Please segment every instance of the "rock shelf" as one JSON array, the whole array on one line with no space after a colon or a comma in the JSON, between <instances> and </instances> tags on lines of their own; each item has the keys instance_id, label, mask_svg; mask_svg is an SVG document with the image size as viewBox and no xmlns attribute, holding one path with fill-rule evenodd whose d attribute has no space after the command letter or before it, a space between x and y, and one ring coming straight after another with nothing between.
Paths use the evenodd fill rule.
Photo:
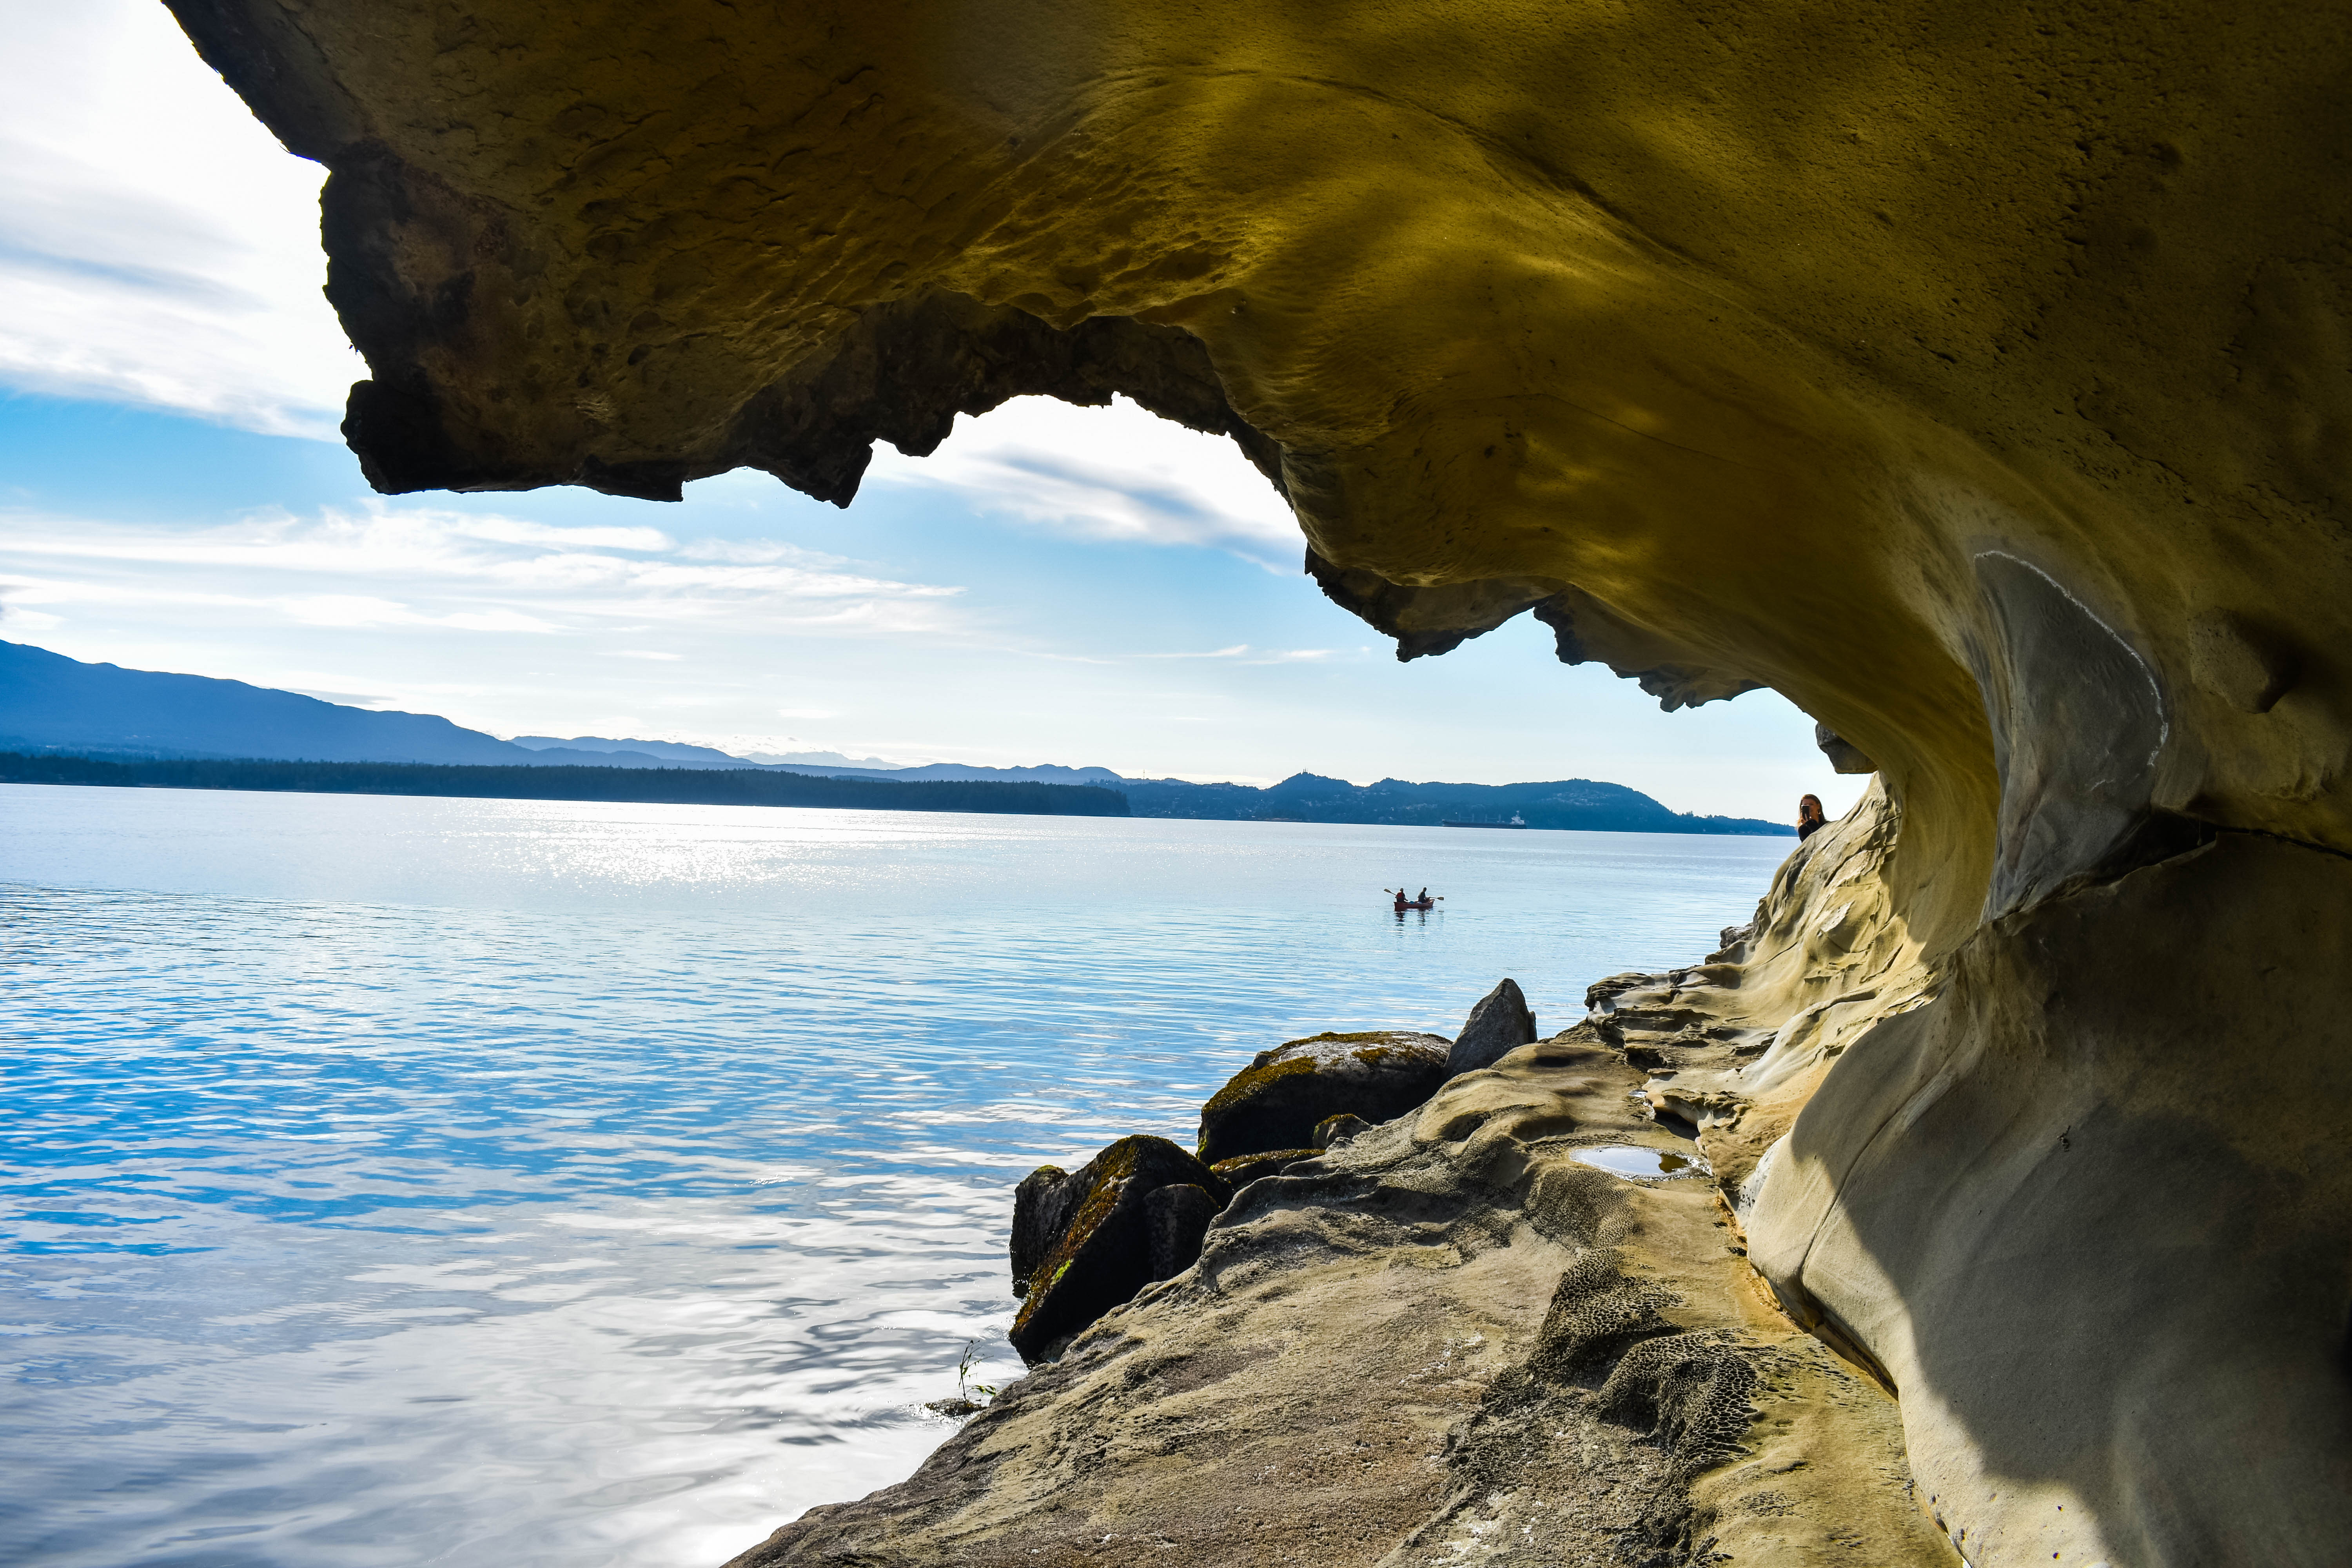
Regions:
<instances>
[{"instance_id":1,"label":"rock shelf","mask_svg":"<svg viewBox=\"0 0 2352 1568\"><path fill-rule=\"evenodd\" d=\"M1044 1362L907 1481L858 1502L814 1510L732 1566L1122 1561L1419 1563L1954 1563L1958 1557L1906 1468L1902 1420L1883 1367L1821 1316L1793 1318L1751 1263L1738 1213L1757 1138L1786 1135L1786 1081L1815 1081L1847 1037L1785 1027L1843 1004L1902 1008L1926 984L1916 948L1875 903L1841 947L1821 945L1824 916L1872 897L1896 815L1879 793L1790 858L1751 924L1698 970L1615 977L1593 986L1588 1017L1561 1035L1503 1050L1488 1067L1444 1076L1415 1103L1327 1147L1242 1156L1213 1167L1225 1194L1184 1269L1152 1284L1126 1265L1124 1297L1072 1271L1099 1314L1032 1359ZM1327 1036L1262 1053L1233 1080L1246 1090L1278 1062L1294 1118L1364 1089L1363 1052L1402 1046L1442 1063L1449 1046L1435 1036ZM1087 1191L1140 1213L1133 1191L1188 1173L1172 1144L1130 1137L1071 1178L1050 1167L1025 1181L1014 1233L1016 1272L1048 1207ZM1231 1085L1203 1110L1203 1144L1222 1127L1214 1110L1237 1099ZM1129 1177L1140 1151L1160 1163L1150 1178ZM1491 1020L1503 987L1471 1014ZM1753 1063L1759 1097L1737 1079Z\"/></svg>"},{"instance_id":2,"label":"rock shelf","mask_svg":"<svg viewBox=\"0 0 2352 1568\"><path fill-rule=\"evenodd\" d=\"M1587 1025L1452 1080L1418 1110L1243 1188L1209 1226L1198 1263L1111 1310L969 1423L908 1480L853 1503L817 1509L735 1560L731 1568L1136 1562L1221 1568L1238 1563L1952 1564L1958 1558L1912 1495L1897 1406L1878 1384L1781 1314L1745 1258L1739 1234L1709 1183L1617 1176L1580 1161L1582 1152L1635 1146L1686 1157L1691 1145L1647 1118L1637 1097L1644 1076Z\"/></svg>"}]
</instances>

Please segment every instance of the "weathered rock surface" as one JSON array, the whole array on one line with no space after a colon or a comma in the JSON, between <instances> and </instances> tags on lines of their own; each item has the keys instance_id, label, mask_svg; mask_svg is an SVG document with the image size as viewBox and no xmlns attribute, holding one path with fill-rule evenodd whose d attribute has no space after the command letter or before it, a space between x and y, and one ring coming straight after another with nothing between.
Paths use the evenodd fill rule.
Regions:
<instances>
[{"instance_id":1,"label":"weathered rock surface","mask_svg":"<svg viewBox=\"0 0 2352 1568\"><path fill-rule=\"evenodd\" d=\"M1575 1158L1592 1147L1688 1145L1636 1117L1629 1096L1641 1076L1590 1034L1517 1051L1494 1069L1456 1079L1418 1112L1326 1153L1310 1174L1256 1181L1214 1222L1198 1265L1106 1315L1053 1363L1008 1388L908 1481L857 1502L817 1509L735 1560L736 1568L912 1568L1146 1562L1193 1568L1292 1562L1362 1565L1754 1563L1762 1568L1948 1566L1957 1559L1911 1499L1893 1401L1770 1308L1709 1184L1700 1180L1625 1181Z\"/></svg>"},{"instance_id":2,"label":"weathered rock surface","mask_svg":"<svg viewBox=\"0 0 2352 1568\"><path fill-rule=\"evenodd\" d=\"M2254 835L2227 834L2117 878L2062 893L1981 930L1940 972L1937 999L1858 1033L1773 1152L1747 1215L1756 1260L1798 1318L1864 1347L1901 1391L1911 1464L1929 1504L1977 1563L2105 1560L2116 1563L2327 1563L2352 1541L2352 1143L2340 1112L2352 1102L2352 965L2294 965L2296 951L2352 953L2352 862ZM2216 973L2261 981L2229 1002L2223 1028L2262 1043L2259 1068L2217 1046ZM2194 933L2118 953L2105 933L2168 931L2189 909L2201 912ZM2214 1098L2244 1095L2268 1111L2258 1117L2216 1116Z\"/></svg>"},{"instance_id":3,"label":"weathered rock surface","mask_svg":"<svg viewBox=\"0 0 2352 1568\"><path fill-rule=\"evenodd\" d=\"M1318 1145L1234 1157L1217 1162L1210 1168L1234 1191L1261 1177L1284 1173L1292 1166L1319 1157L1324 1149Z\"/></svg>"},{"instance_id":4,"label":"weathered rock surface","mask_svg":"<svg viewBox=\"0 0 2352 1568\"><path fill-rule=\"evenodd\" d=\"M1013 1258L1015 1290L1024 1302L1008 1334L1023 1359L1033 1362L1055 1353L1061 1343L1156 1279L1169 1278L1191 1264L1208 1218L1231 1194L1224 1182L1192 1155L1166 1139L1139 1134L1116 1141L1074 1174L1063 1175L1048 1165L1025 1179L1016 1197Z\"/></svg>"},{"instance_id":5,"label":"weathered rock surface","mask_svg":"<svg viewBox=\"0 0 2352 1568\"><path fill-rule=\"evenodd\" d=\"M1006 4L985 27L898 3L702 13L622 1L169 0L194 41L291 148L325 164L329 292L372 373L352 401L348 435L381 487L492 489L565 482L650 496L745 463L846 501L876 438L929 452L955 416L1030 391L1097 403L1116 393L1240 442L1297 508L1318 572L1342 601L1428 653L1536 607L1573 658L1602 658L1674 703L1773 685L1887 771L1934 840L1904 877L1937 947L1974 924L1978 888L2014 834L2000 802L2102 806L2047 839L2070 871L2095 864L2150 805L2352 849L2343 626L2352 481L2352 342L2338 235L2352 227L2352 156L2332 114L2352 13L2284 0L2189 0L2157 22L2125 0L2087 0L2055 16L1919 1L1487 7L1474 35L1434 3L1332 17L1324 5ZM2148 732L2132 769L2098 771L2118 736L2068 720L2102 711Z\"/></svg>"},{"instance_id":6,"label":"weathered rock surface","mask_svg":"<svg viewBox=\"0 0 2352 1568\"><path fill-rule=\"evenodd\" d=\"M1452 1044L1447 1065L1448 1076L1487 1067L1511 1050L1538 1039L1537 1022L1517 983L1507 977L1474 1005L1464 1026Z\"/></svg>"},{"instance_id":7,"label":"weathered rock surface","mask_svg":"<svg viewBox=\"0 0 2352 1568\"><path fill-rule=\"evenodd\" d=\"M1214 1191L1194 1184L1175 1184L1153 1189L1145 1198L1147 1273L1151 1282L1171 1279L1190 1267L1199 1257L1209 1224L1226 1202L1226 1191L1221 1186Z\"/></svg>"},{"instance_id":8,"label":"weathered rock surface","mask_svg":"<svg viewBox=\"0 0 2352 1568\"><path fill-rule=\"evenodd\" d=\"M1792 1314L1900 1390L1909 1457L1926 1504L1977 1563L2326 1563L2352 1528L2352 1385L2345 1366L2352 1221L2342 1203L2352 1140L2334 1121L2217 1133L2203 1044L2210 1040L2210 962L2258 973L2302 940L2352 945L2352 863L2254 836L2226 834L1990 923L1945 964L1927 963L1888 893L1903 816L1875 785L1854 812L1799 846L1750 922L1705 963L1664 974L1616 976L1593 987L1592 1030L1650 1071L1643 1091L1664 1122L1693 1127L1726 1199L1743 1219L1756 1263ZM2236 1002L2237 1026L2261 1031L2268 1070L2313 1088L2321 1104L2352 1103L2352 1059L2341 1047L2352 979L2336 964ZM2167 904L2207 912L2193 949L2164 942L2118 960L2097 934L2116 921L2162 930Z\"/></svg>"},{"instance_id":9,"label":"weathered rock surface","mask_svg":"<svg viewBox=\"0 0 2352 1568\"><path fill-rule=\"evenodd\" d=\"M1318 1151L1343 1144L1371 1130L1373 1125L1362 1118L1350 1113L1343 1113L1324 1120L1317 1124L1312 1134L1312 1141Z\"/></svg>"},{"instance_id":10,"label":"weathered rock surface","mask_svg":"<svg viewBox=\"0 0 2352 1568\"><path fill-rule=\"evenodd\" d=\"M1801 844L1781 865L1749 925L1723 932L1724 946L1701 963L1660 974L1624 974L1597 982L1587 993L1592 1026L1649 1075L1644 1095L1662 1116L1696 1131L1727 1200L1735 1203L1767 1150L1785 1133L1834 1063L1859 1037L1882 1020L1926 1005L1936 976L1891 899L1886 875L1903 818L1882 786L1874 783L1854 810Z\"/></svg>"},{"instance_id":11,"label":"weathered rock surface","mask_svg":"<svg viewBox=\"0 0 2352 1568\"><path fill-rule=\"evenodd\" d=\"M1055 1165L1040 1166L1017 1185L1009 1239L1010 1267L1013 1296L1026 1295L1032 1276L1065 1231L1071 1215L1083 1194L1080 1185L1071 1181L1069 1173Z\"/></svg>"},{"instance_id":12,"label":"weathered rock surface","mask_svg":"<svg viewBox=\"0 0 2352 1568\"><path fill-rule=\"evenodd\" d=\"M1198 1147L1201 1158L1212 1164L1244 1155L1313 1145L1315 1127L1328 1117L1353 1113L1374 1124L1388 1121L1422 1104L1447 1078L1448 1042L1436 1036L1391 1031L1320 1035L1261 1052L1202 1108Z\"/></svg>"},{"instance_id":13,"label":"weathered rock surface","mask_svg":"<svg viewBox=\"0 0 2352 1568\"><path fill-rule=\"evenodd\" d=\"M329 293L369 365L345 429L384 489L574 483L647 497L743 463L846 501L875 438L928 452L954 418L1031 390L1092 402L1116 394L1237 442L1294 506L1323 588L1419 657L1532 612L1569 661L1601 659L1674 707L1770 685L1838 737L1840 765L1876 764L1891 807L1808 840L1759 923L1712 963L1595 993L1660 1110L1696 1129L1784 1300L1893 1377L1933 1506L1990 1561L2333 1563L2345 1539L2347 1143L2337 1115L2352 1031L2342 992L2352 883L2352 150L2341 109L2352 9L2273 0L2011 7L1857 0L1338 7L1298 1L729 7L590 0L170 0L193 39L292 148L324 163Z\"/></svg>"}]
</instances>

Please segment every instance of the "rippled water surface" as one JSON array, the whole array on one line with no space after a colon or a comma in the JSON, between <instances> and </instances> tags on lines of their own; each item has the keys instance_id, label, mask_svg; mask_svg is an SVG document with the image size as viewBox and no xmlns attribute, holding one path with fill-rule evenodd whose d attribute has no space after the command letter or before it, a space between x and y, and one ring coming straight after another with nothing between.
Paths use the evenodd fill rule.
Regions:
<instances>
[{"instance_id":1,"label":"rippled water surface","mask_svg":"<svg viewBox=\"0 0 2352 1568\"><path fill-rule=\"evenodd\" d=\"M1549 1024L1571 1020L1591 978L1692 960L1750 910L1789 840L0 786L0 1562L42 1565L331 1568L715 1565L805 1508L898 1479L950 1430L919 1406L955 1392L958 1355L979 1341L980 1382L1015 1376L1003 1244L1013 1182L1041 1161L1071 1163L1129 1131L1190 1139L1199 1102L1258 1048L1321 1028L1457 1027L1471 1001L1509 973ZM1435 914L1394 917L1381 893L1399 879L1447 895Z\"/></svg>"}]
</instances>

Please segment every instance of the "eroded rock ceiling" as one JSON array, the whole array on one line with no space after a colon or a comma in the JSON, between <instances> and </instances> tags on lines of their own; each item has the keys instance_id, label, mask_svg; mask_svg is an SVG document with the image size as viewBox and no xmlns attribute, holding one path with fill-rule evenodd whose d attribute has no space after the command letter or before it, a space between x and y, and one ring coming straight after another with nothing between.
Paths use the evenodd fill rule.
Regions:
<instances>
[{"instance_id":1,"label":"eroded rock ceiling","mask_svg":"<svg viewBox=\"0 0 2352 1568\"><path fill-rule=\"evenodd\" d=\"M170 0L194 41L291 149L325 163L330 294L369 365L345 430L380 489L582 484L647 497L743 464L846 504L875 438L927 453L962 412L1029 392L1097 402L1114 393L1237 441L1293 503L1325 590L1421 655L1534 609L1570 658L1601 658L1674 705L1770 685L1822 720L1903 808L1884 897L1928 976L1803 1109L1754 1211L1759 1257L1788 1300L1918 1381L1901 1389L1914 1465L1992 1540L2132 1542L2132 1561L2324 1561L2346 1528L2348 1278L2345 952L2352 915L2352 568L2350 9L2281 0L1963 7L1921 0L1592 0L1572 5L1087 0L744 6L697 0ZM2126 1336L2087 1413L2036 1428L2036 1356L1981 1348L2039 1332L2073 1301ZM1998 1165L2014 1226L1992 1228L1967 1194ZM2036 1513L2063 1495L2108 1521L2076 1537ZM2084 1273L2090 1239L2169 1268ZM2147 1172L2192 1150L2202 1207ZM1944 1346L1916 1344L1911 1305L1933 1299ZM2292 1387L2303 1425L2290 1441L2263 1426ZM2087 1443L2108 1479L2092 1499L2072 1454Z\"/></svg>"}]
</instances>

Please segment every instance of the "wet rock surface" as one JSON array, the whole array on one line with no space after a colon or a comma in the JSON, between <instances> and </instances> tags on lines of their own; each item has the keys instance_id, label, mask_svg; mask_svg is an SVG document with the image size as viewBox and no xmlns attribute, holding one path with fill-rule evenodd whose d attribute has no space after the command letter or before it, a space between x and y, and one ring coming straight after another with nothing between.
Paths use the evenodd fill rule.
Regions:
<instances>
[{"instance_id":1,"label":"wet rock surface","mask_svg":"<svg viewBox=\"0 0 2352 1568\"><path fill-rule=\"evenodd\" d=\"M1202 1107L1198 1150L1202 1159L1212 1164L1240 1156L1289 1148L1312 1147L1317 1124L1339 1114L1353 1114L1377 1124L1419 1106L1445 1080L1450 1046L1441 1036L1396 1031L1348 1034L1328 1034L1288 1043L1260 1054Z\"/></svg>"}]
</instances>

